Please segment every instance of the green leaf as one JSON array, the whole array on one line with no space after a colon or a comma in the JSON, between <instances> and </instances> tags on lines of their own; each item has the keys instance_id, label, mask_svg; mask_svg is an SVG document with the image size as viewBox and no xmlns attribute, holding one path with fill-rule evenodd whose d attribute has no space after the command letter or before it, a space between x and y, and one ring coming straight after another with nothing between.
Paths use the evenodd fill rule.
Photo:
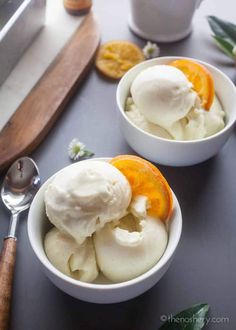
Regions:
<instances>
[{"instance_id":1,"label":"green leaf","mask_svg":"<svg viewBox=\"0 0 236 330\"><path fill-rule=\"evenodd\" d=\"M209 305L207 304L198 304L194 305L190 308L183 311L174 316L170 316L166 322L161 326L159 330L201 330L205 326L206 320L206 316L209 310Z\"/></svg>"},{"instance_id":2,"label":"green leaf","mask_svg":"<svg viewBox=\"0 0 236 330\"><path fill-rule=\"evenodd\" d=\"M95 154L94 153L88 150L84 150L84 156L87 157L91 157Z\"/></svg>"},{"instance_id":3,"label":"green leaf","mask_svg":"<svg viewBox=\"0 0 236 330\"><path fill-rule=\"evenodd\" d=\"M223 38L228 38L228 36L218 22L218 21L217 17L213 16L207 16L207 19L211 29L214 33L216 35Z\"/></svg>"},{"instance_id":4,"label":"green leaf","mask_svg":"<svg viewBox=\"0 0 236 330\"><path fill-rule=\"evenodd\" d=\"M221 19L215 16L207 16L208 22L212 30L217 37L220 37L225 39L234 45L236 44L236 25L228 21L224 20Z\"/></svg>"},{"instance_id":5,"label":"green leaf","mask_svg":"<svg viewBox=\"0 0 236 330\"><path fill-rule=\"evenodd\" d=\"M226 40L218 36L213 36L213 38L214 38L217 45L229 56L233 58L234 58L233 51L234 46Z\"/></svg>"}]
</instances>

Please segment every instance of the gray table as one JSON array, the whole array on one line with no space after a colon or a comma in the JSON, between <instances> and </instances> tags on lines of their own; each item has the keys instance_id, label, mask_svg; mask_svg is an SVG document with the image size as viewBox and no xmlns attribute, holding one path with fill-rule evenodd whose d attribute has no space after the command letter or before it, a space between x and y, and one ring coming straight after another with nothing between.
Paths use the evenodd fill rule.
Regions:
<instances>
[{"instance_id":1,"label":"gray table","mask_svg":"<svg viewBox=\"0 0 236 330\"><path fill-rule=\"evenodd\" d=\"M209 323L208 329L236 329L236 235L235 180L236 129L232 136L218 155L212 159L197 166L177 168L159 166L178 198L183 211L183 234L176 256L170 269L158 284L140 297L124 303L109 305L98 305L81 302L65 294L58 289L46 278L34 256L28 241L26 226L26 215L22 217L18 234L18 246L11 323L11 330L60 330L65 329L108 330L113 329L146 330L157 330L161 323L160 319L162 315L169 315L199 302L208 302L211 306L211 317L217 317ZM77 137L96 153L96 157L111 156L123 153L134 153L126 143L119 130L116 114L115 94L117 84L103 79L93 70L87 78L47 138L32 156L38 162L43 182L56 171L70 163L67 154L68 143L73 137ZM177 55L190 56L207 61L221 69L234 81L236 72L231 62L212 43L210 30L204 17L210 13L236 22L236 12L234 8L234 0L205 0L195 17L193 34L188 38L178 43L161 45L161 55ZM96 0L94 8L101 25L103 41L114 39L123 39L132 40L143 46L146 42L135 37L127 27L128 0ZM2 238L7 231L9 214L1 205L0 210L0 230Z\"/></svg>"}]
</instances>

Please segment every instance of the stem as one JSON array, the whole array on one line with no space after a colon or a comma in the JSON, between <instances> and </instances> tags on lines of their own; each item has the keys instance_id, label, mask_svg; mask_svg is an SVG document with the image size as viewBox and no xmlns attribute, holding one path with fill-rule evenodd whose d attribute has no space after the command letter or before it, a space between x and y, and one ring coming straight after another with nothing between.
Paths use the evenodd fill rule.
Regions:
<instances>
[{"instance_id":1,"label":"stem","mask_svg":"<svg viewBox=\"0 0 236 330\"><path fill-rule=\"evenodd\" d=\"M16 240L16 233L18 221L19 212L15 212L17 213L12 213L10 225L9 229L8 234L5 238L15 238Z\"/></svg>"}]
</instances>

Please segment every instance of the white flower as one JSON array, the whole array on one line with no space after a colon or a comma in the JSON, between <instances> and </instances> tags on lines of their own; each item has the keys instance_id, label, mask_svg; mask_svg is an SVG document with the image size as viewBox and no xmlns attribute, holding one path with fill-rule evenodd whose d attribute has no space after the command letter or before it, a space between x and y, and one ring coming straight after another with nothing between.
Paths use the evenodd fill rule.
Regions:
<instances>
[{"instance_id":1,"label":"white flower","mask_svg":"<svg viewBox=\"0 0 236 330\"><path fill-rule=\"evenodd\" d=\"M143 49L143 52L146 59L150 59L153 58L158 57L160 53L160 49L157 44L153 43L152 44L149 40Z\"/></svg>"},{"instance_id":2,"label":"white flower","mask_svg":"<svg viewBox=\"0 0 236 330\"><path fill-rule=\"evenodd\" d=\"M68 149L68 153L69 157L73 160L77 160L85 155L85 145L81 142L77 140L79 139L74 138L69 144Z\"/></svg>"},{"instance_id":3,"label":"white flower","mask_svg":"<svg viewBox=\"0 0 236 330\"><path fill-rule=\"evenodd\" d=\"M233 48L232 52L235 57L236 57L236 44Z\"/></svg>"},{"instance_id":4,"label":"white flower","mask_svg":"<svg viewBox=\"0 0 236 330\"><path fill-rule=\"evenodd\" d=\"M71 159L75 161L80 159L82 157L90 157L94 155L94 153L90 151L85 148L85 144L81 142L76 138L75 138L69 143L68 150L68 154Z\"/></svg>"}]
</instances>

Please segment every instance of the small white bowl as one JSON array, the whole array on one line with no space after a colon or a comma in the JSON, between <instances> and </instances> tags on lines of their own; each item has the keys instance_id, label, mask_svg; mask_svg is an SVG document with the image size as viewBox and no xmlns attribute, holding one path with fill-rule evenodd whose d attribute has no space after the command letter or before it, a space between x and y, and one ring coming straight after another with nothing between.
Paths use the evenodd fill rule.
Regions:
<instances>
[{"instance_id":1,"label":"small white bowl","mask_svg":"<svg viewBox=\"0 0 236 330\"><path fill-rule=\"evenodd\" d=\"M180 206L175 195L173 193L174 201L174 209L172 217L169 224L169 238L167 247L162 257L155 266L145 273L131 280L125 282L112 284L99 284L82 282L69 277L62 273L51 264L46 255L44 248L44 238L51 225L45 214L44 195L46 189L53 176L52 176L40 188L33 201L30 208L28 218L28 234L31 246L43 269L49 279L60 289L70 295L78 299L89 302L98 303L115 303L128 300L137 296L149 289L159 281L169 267L172 260L180 239L182 228L182 218ZM108 161L109 158L98 159L95 160ZM72 167L77 165L75 163L69 166ZM84 160L87 161L94 161L92 160Z\"/></svg>"},{"instance_id":2,"label":"small white bowl","mask_svg":"<svg viewBox=\"0 0 236 330\"><path fill-rule=\"evenodd\" d=\"M155 59L146 61L139 64L127 72L119 82L116 95L121 129L125 138L130 146L139 154L152 161L160 164L174 166L184 166L193 165L204 161L212 157L218 152L228 139L233 129L236 118L236 88L230 79L222 72L210 64L194 59L193 60L202 64L210 71L213 76L216 94L218 97L226 114L226 124L224 129L213 135L203 139L187 141L178 141L161 138L144 131L130 121L124 110L127 97L130 95L130 88L133 81L138 74L143 70L154 65L167 64L172 61L184 57L161 57Z\"/></svg>"}]
</instances>

